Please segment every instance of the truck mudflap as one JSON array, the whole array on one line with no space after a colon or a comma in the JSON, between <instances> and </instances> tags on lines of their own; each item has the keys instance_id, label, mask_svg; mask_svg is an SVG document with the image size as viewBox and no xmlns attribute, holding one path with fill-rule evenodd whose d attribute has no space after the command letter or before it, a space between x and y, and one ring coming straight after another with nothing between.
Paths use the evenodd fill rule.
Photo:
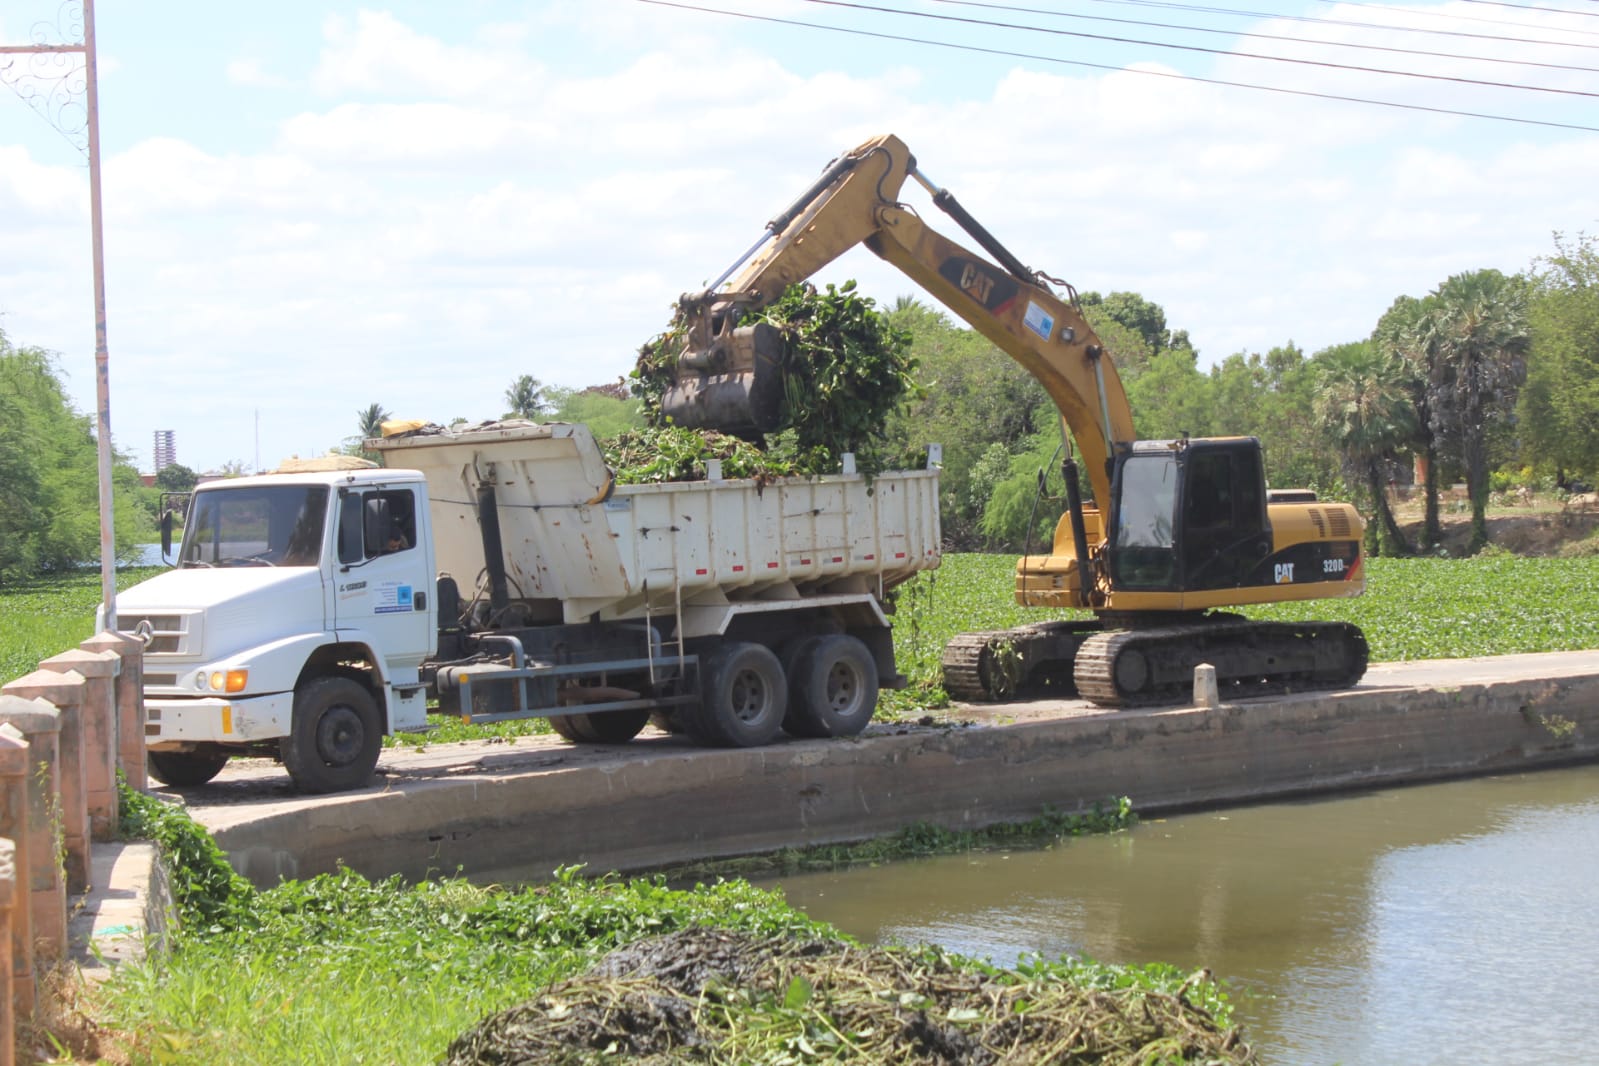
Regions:
<instances>
[{"instance_id":1,"label":"truck mudflap","mask_svg":"<svg viewBox=\"0 0 1599 1066\"><path fill-rule=\"evenodd\" d=\"M287 734L291 728L294 693L286 692L261 696L233 699L212 697L185 699L146 698L146 744L153 750L162 750L163 746L197 743L245 744L276 739Z\"/></svg>"}]
</instances>

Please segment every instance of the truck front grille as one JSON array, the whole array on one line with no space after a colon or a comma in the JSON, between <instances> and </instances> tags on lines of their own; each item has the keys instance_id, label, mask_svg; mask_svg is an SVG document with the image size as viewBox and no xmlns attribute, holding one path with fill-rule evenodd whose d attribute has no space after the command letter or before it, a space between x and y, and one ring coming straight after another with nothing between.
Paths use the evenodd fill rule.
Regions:
<instances>
[{"instance_id":1,"label":"truck front grille","mask_svg":"<svg viewBox=\"0 0 1599 1066\"><path fill-rule=\"evenodd\" d=\"M117 620L118 629L122 632L140 639L147 639L145 655L182 654L186 651L186 639L188 635L187 616L178 614L119 614Z\"/></svg>"}]
</instances>

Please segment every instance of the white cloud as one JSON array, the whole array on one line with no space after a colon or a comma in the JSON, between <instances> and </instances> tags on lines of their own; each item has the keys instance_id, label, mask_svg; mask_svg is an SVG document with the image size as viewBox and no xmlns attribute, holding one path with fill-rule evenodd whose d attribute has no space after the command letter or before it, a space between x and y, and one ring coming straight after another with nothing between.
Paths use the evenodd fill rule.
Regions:
<instances>
[{"instance_id":1,"label":"white cloud","mask_svg":"<svg viewBox=\"0 0 1599 1066\"><path fill-rule=\"evenodd\" d=\"M665 16L640 4L545 5L517 25L451 16L449 41L386 12L360 11L328 18L317 55L274 65L308 71L321 103L289 96L256 143L214 126L204 140L158 121L106 159L107 241L115 420L120 444L141 452L153 428L178 428L181 461L202 466L253 456L253 410L261 409L263 461L318 451L350 434L357 409L377 401L399 414L440 419L497 415L505 385L519 372L569 387L613 380L630 366L636 346L665 325L671 300L717 275L835 154L881 131L902 134L923 167L1026 262L1087 290L1135 290L1160 303L1210 359L1296 340L1310 349L1364 336L1397 294L1421 294L1452 273L1489 265L1515 271L1550 245L1549 231L1593 228L1599 196L1583 178L1599 170L1599 138L1571 135L1454 137L1435 119L1120 72L1093 75L1016 67L989 84L949 84L948 55L884 49L870 63L831 64L813 49L778 58L747 46L739 23ZM87 365L87 230L83 171L47 165L0 137L0 321L15 340L61 348L80 369ZM910 281L859 248L817 280L857 277L880 300L915 291ZM226 72L230 84L254 88L274 81L259 63L242 57ZM971 243L911 184L902 196L942 231ZM80 397L94 382L86 368L72 377Z\"/></svg>"},{"instance_id":2,"label":"white cloud","mask_svg":"<svg viewBox=\"0 0 1599 1066\"><path fill-rule=\"evenodd\" d=\"M507 96L527 98L540 87L539 66L512 52L501 52L499 47L520 44L517 35L500 32L500 41L471 47L450 45L412 29L389 13L360 10L353 20L343 15L329 15L323 27L325 47L311 80L314 88L331 98L350 93L416 95L484 101Z\"/></svg>"},{"instance_id":3,"label":"white cloud","mask_svg":"<svg viewBox=\"0 0 1599 1066\"><path fill-rule=\"evenodd\" d=\"M225 76L230 83L245 86L261 88L285 88L293 83L288 79L265 71L260 60L250 57L241 57L228 62L225 68Z\"/></svg>"}]
</instances>

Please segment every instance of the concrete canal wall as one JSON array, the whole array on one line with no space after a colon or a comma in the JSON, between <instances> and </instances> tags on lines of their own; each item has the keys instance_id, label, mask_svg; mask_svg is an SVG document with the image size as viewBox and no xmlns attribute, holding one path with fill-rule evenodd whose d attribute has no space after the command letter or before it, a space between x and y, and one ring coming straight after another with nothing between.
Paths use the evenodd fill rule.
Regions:
<instances>
[{"instance_id":1,"label":"concrete canal wall","mask_svg":"<svg viewBox=\"0 0 1599 1066\"><path fill-rule=\"evenodd\" d=\"M686 861L871 837L921 820L961 828L1032 818L1046 806L1071 812L1123 794L1143 813L1566 764L1599 757L1599 651L1375 666L1356 690L1193 708L1108 712L1070 701L960 709L969 726L881 727L856 740L793 741L759 749L707 751L663 735L611 750L549 741L441 746L421 753L389 752L380 763L382 785L364 792L330 797L294 797L279 767L240 767L186 798L241 872L259 884L328 871L341 862L372 877L463 871L477 877L585 863L591 871L643 869Z\"/></svg>"}]
</instances>

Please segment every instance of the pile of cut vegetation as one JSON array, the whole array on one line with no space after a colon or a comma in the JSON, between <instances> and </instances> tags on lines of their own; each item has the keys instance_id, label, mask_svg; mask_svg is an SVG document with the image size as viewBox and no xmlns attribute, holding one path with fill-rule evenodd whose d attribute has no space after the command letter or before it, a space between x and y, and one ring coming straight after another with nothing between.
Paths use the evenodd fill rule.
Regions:
<instances>
[{"instance_id":1,"label":"pile of cut vegetation","mask_svg":"<svg viewBox=\"0 0 1599 1066\"><path fill-rule=\"evenodd\" d=\"M446 1066L504 1066L515 1063L718 1063L827 1061L977 1066L1032 1063L1254 1063L1254 1055L1235 1029L1222 1029L1206 1010L1189 1002L1186 987L1171 995L1138 988L1091 989L1067 982L1050 969L1001 971L937 951L871 948L828 939L770 938L724 929L692 928L634 943L605 957L587 973L555 985L537 999L491 1016L453 1041L446 1054Z\"/></svg>"},{"instance_id":2,"label":"pile of cut vegetation","mask_svg":"<svg viewBox=\"0 0 1599 1066\"><path fill-rule=\"evenodd\" d=\"M785 392L779 428L758 447L772 467L788 474L812 475L837 472L842 454L855 453L860 470L871 472L888 466L887 443L891 414L918 389L912 377L917 363L910 353L910 334L894 327L869 298L856 294L853 280L837 288L829 284L823 292L803 283L791 286L780 299L760 311L746 315L740 326L766 322L779 330L784 341L781 363ZM656 430L673 429L677 435L668 442L685 449L696 435L714 439L721 435L672 426L662 409L663 398L674 381L678 361L687 343L688 321L680 307L666 331L642 346L631 380L631 389L641 400L646 421ZM630 468L616 467L619 482L631 483ZM715 444L707 443L704 450L714 457ZM689 477L667 477L652 480L685 480Z\"/></svg>"},{"instance_id":3,"label":"pile of cut vegetation","mask_svg":"<svg viewBox=\"0 0 1599 1066\"><path fill-rule=\"evenodd\" d=\"M750 478L765 481L780 477L821 473L794 461L793 457L761 449L743 439L714 431L664 425L629 431L600 442L606 461L620 484L640 484L702 480L707 477L707 461L720 459L724 478Z\"/></svg>"}]
</instances>

